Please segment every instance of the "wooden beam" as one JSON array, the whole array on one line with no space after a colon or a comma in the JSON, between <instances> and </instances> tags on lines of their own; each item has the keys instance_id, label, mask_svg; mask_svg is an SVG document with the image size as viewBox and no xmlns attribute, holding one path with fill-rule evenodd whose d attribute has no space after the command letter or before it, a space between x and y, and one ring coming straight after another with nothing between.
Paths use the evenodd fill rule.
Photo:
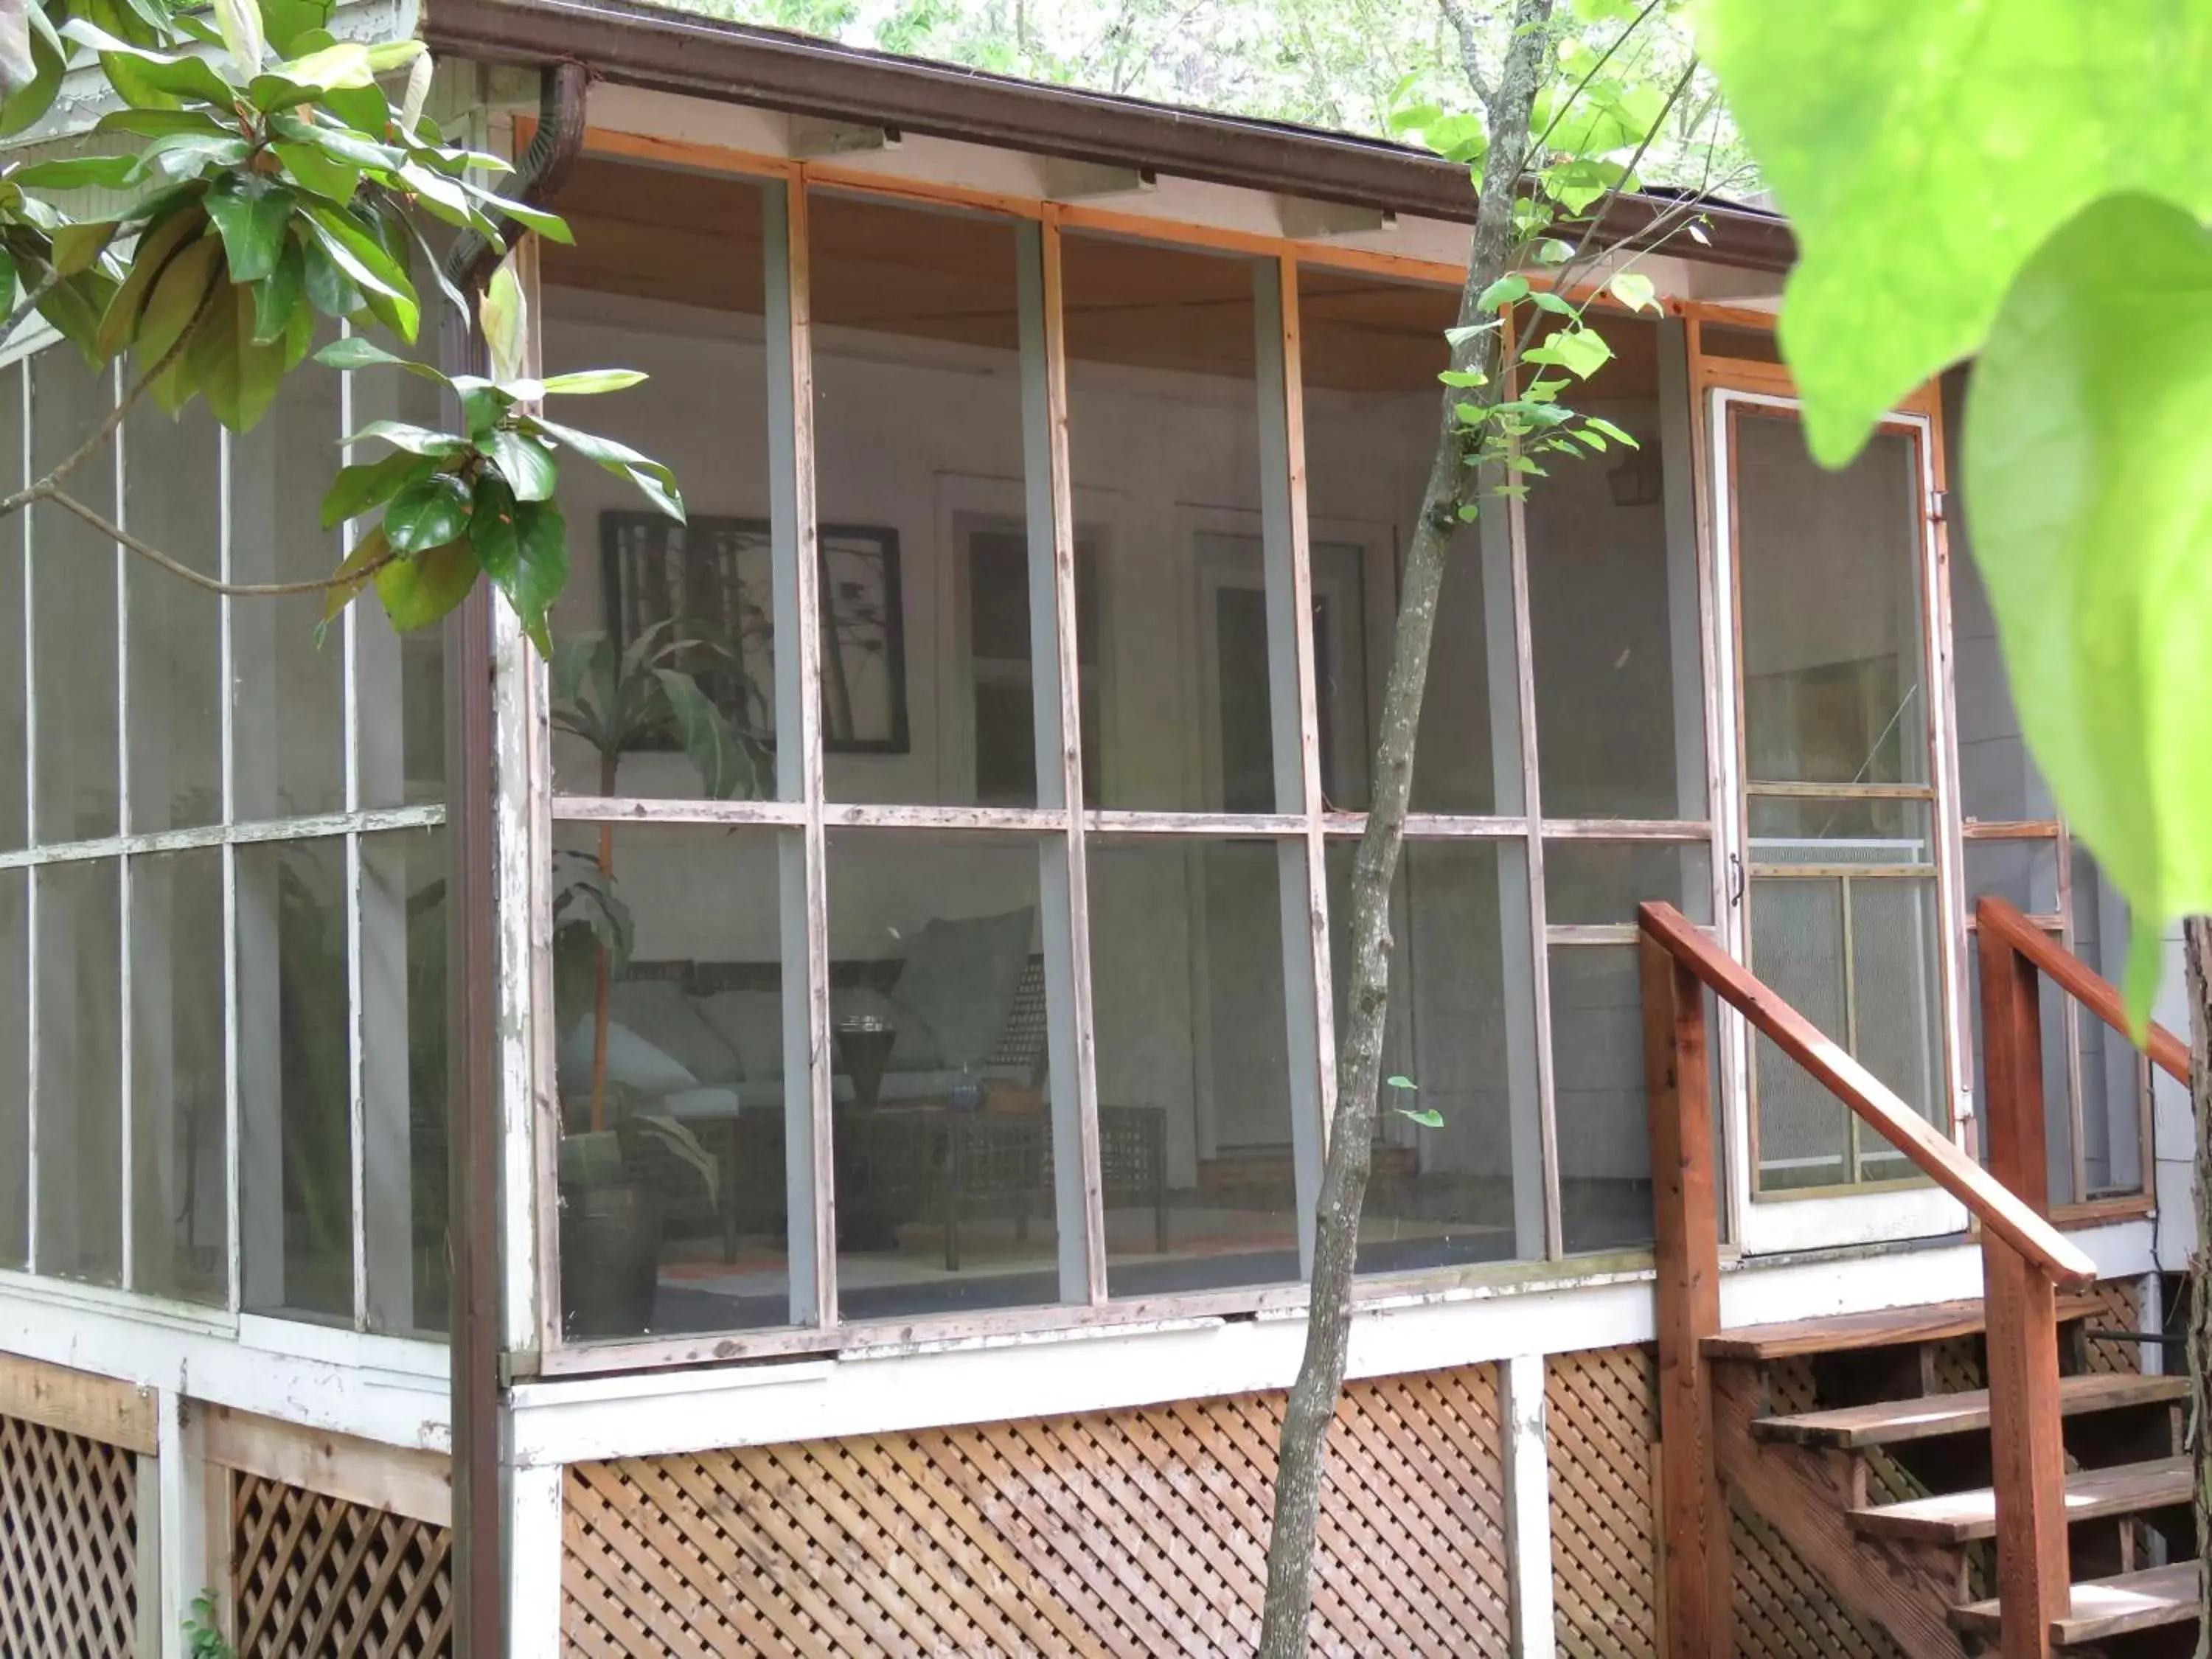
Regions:
<instances>
[{"instance_id":1,"label":"wooden beam","mask_svg":"<svg viewBox=\"0 0 2212 1659\"><path fill-rule=\"evenodd\" d=\"M2005 900L1986 894L1977 902L1975 921L1978 933L1993 933L2132 1044L2123 998L2118 988L2043 933ZM2149 1028L2144 1050L2156 1067L2186 1087L2191 1079L2187 1042L2154 1023Z\"/></svg>"},{"instance_id":2,"label":"wooden beam","mask_svg":"<svg viewBox=\"0 0 2212 1659\"><path fill-rule=\"evenodd\" d=\"M155 1390L85 1372L20 1357L0 1355L0 1416L13 1417L150 1456L157 1450L157 1403Z\"/></svg>"},{"instance_id":3,"label":"wooden beam","mask_svg":"<svg viewBox=\"0 0 2212 1659\"><path fill-rule=\"evenodd\" d=\"M451 1460L435 1452L392 1446L332 1431L307 1428L220 1406L200 1407L203 1459L209 1463L441 1526L453 1522Z\"/></svg>"},{"instance_id":4,"label":"wooden beam","mask_svg":"<svg viewBox=\"0 0 2212 1659\"><path fill-rule=\"evenodd\" d=\"M2063 1451L2058 1399L2057 1313L2052 1281L2003 1241L1984 1232L1987 1367L1991 1408L1992 1481L1997 1516L1997 1572L2003 1659L2048 1659L2052 1621L2068 1614L2070 1595ZM2048 1209L2039 976L2035 964L2015 948L2014 931L1984 908L1978 928L1985 1087L1983 1109L1990 1172L2040 1214Z\"/></svg>"},{"instance_id":5,"label":"wooden beam","mask_svg":"<svg viewBox=\"0 0 2212 1659\"><path fill-rule=\"evenodd\" d=\"M1701 1342L1719 1330L1719 1236L1703 991L1692 973L1648 936L1639 942L1655 1213L1664 1586L1668 1653L1677 1659L1733 1659L1728 1516L1714 1453L1712 1372Z\"/></svg>"}]
</instances>

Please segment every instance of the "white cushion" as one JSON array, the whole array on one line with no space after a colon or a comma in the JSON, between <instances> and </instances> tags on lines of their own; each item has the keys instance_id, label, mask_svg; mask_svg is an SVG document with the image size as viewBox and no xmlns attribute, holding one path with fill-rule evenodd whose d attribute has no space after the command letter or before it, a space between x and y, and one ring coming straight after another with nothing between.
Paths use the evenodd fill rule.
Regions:
<instances>
[{"instance_id":1,"label":"white cushion","mask_svg":"<svg viewBox=\"0 0 2212 1659\"><path fill-rule=\"evenodd\" d=\"M611 1018L606 1028L606 1076L608 1082L648 1100L698 1086L700 1080L682 1063L621 1023ZM590 1091L593 1073L594 1017L588 1013L574 1024L560 1043L557 1055L562 1095L573 1097Z\"/></svg>"}]
</instances>

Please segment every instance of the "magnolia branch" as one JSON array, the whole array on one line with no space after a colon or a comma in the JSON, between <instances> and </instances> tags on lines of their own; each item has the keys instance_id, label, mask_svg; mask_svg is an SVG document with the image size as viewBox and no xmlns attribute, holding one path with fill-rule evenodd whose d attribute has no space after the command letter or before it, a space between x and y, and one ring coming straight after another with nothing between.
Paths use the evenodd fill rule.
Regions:
<instances>
[{"instance_id":1,"label":"magnolia branch","mask_svg":"<svg viewBox=\"0 0 2212 1659\"><path fill-rule=\"evenodd\" d=\"M222 280L219 270L209 282L193 313L161 357L119 398L101 422L73 453L61 460L41 478L0 500L0 518L8 517L34 500L54 498L54 487L100 451L152 385L174 366L191 342L211 309Z\"/></svg>"},{"instance_id":2,"label":"magnolia branch","mask_svg":"<svg viewBox=\"0 0 2212 1659\"><path fill-rule=\"evenodd\" d=\"M21 494L31 500L45 501L70 512L106 538L171 574L207 591L230 597L283 597L326 592L337 588L358 588L400 556L391 552L334 576L295 582L260 584L231 583L205 575L147 543L48 482L43 480Z\"/></svg>"}]
</instances>

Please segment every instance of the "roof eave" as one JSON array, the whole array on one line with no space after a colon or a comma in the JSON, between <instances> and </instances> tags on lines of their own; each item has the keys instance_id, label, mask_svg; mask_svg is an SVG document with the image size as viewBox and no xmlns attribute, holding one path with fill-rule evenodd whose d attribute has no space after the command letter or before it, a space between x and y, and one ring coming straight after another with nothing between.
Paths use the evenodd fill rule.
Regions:
<instances>
[{"instance_id":1,"label":"roof eave","mask_svg":"<svg viewBox=\"0 0 2212 1659\"><path fill-rule=\"evenodd\" d=\"M603 0L428 0L423 33L434 52L531 67L574 60L610 82L1087 162L1146 168L1202 181L1455 222L1471 221L1474 204L1465 168L1404 147L1306 129L1278 126L849 48L777 31ZM1784 271L1795 258L1794 238L1778 217L1711 206L1701 211L1703 241L1676 234L1667 250L1674 257L1753 270ZM1671 198L1634 197L1618 201L1600 231L1607 241L1632 244L1680 205Z\"/></svg>"}]
</instances>

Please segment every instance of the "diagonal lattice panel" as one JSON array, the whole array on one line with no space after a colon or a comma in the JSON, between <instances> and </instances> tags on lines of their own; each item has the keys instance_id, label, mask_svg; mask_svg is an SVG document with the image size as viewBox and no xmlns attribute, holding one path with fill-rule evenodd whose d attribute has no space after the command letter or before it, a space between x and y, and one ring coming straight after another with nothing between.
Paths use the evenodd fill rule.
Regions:
<instances>
[{"instance_id":1,"label":"diagonal lattice panel","mask_svg":"<svg viewBox=\"0 0 2212 1659\"><path fill-rule=\"evenodd\" d=\"M136 1650L137 1455L127 1449L14 1418L0 1417L0 1652L51 1659L106 1659Z\"/></svg>"},{"instance_id":2,"label":"diagonal lattice panel","mask_svg":"<svg viewBox=\"0 0 2212 1659\"><path fill-rule=\"evenodd\" d=\"M234 1476L232 1519L234 1620L239 1659L448 1659L452 1644L451 1535L447 1528L242 1472Z\"/></svg>"},{"instance_id":3,"label":"diagonal lattice panel","mask_svg":"<svg viewBox=\"0 0 2212 1659\"><path fill-rule=\"evenodd\" d=\"M1116 1659L1249 1650L1259 1624L1281 1396L1254 1395L1124 1411L572 1467L567 1487L564 1626L568 1653L593 1659L696 1659L707 1655L1097 1655ZM1320 1534L1313 1643L1319 1654L1430 1653L1504 1655L1508 1639L1499 1420L1494 1371L1474 1368L1350 1385L1334 1425Z\"/></svg>"}]
</instances>

